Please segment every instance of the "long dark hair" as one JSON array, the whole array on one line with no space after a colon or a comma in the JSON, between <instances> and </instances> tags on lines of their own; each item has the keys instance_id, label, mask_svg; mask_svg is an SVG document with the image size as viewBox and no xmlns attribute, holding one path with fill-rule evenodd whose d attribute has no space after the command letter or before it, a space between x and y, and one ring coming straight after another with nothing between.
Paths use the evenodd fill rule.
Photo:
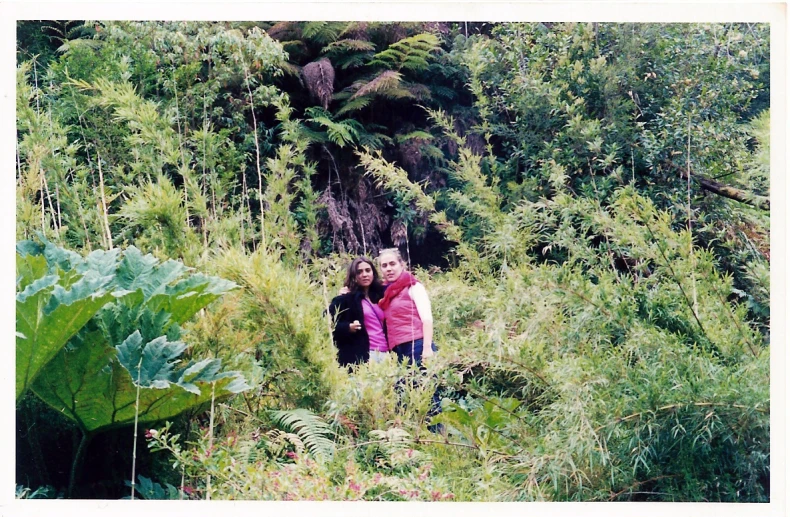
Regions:
<instances>
[{"instance_id":1,"label":"long dark hair","mask_svg":"<svg viewBox=\"0 0 790 517\"><path fill-rule=\"evenodd\" d=\"M377 269L374 263L366 257L360 256L352 261L348 267L346 279L344 285L348 288L350 293L357 293L360 289L356 282L357 270L358 266L363 263L370 265L373 275L373 279L368 289L368 295L375 304L383 295L384 288L379 277Z\"/></svg>"}]
</instances>

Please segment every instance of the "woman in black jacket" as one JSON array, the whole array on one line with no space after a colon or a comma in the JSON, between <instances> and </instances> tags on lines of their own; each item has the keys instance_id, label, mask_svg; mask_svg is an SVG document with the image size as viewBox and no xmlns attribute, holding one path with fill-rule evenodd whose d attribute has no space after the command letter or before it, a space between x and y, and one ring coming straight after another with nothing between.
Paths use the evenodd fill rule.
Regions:
<instances>
[{"instance_id":1,"label":"woman in black jacket","mask_svg":"<svg viewBox=\"0 0 790 517\"><path fill-rule=\"evenodd\" d=\"M333 334L333 341L338 350L338 360L341 366L348 366L350 371L351 365L369 361L371 350L387 352L383 313L376 303L383 297L384 290L373 262L365 257L357 257L348 267L345 286L349 291L334 298L329 307L329 312L335 323Z\"/></svg>"}]
</instances>

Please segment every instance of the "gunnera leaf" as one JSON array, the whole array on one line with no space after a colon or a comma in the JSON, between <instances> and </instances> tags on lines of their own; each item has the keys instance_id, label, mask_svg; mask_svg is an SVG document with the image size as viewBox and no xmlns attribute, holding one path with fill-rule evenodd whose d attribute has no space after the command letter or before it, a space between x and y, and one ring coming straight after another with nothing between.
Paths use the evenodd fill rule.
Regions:
<instances>
[{"instance_id":1,"label":"gunnera leaf","mask_svg":"<svg viewBox=\"0 0 790 517\"><path fill-rule=\"evenodd\" d=\"M17 401L46 364L66 345L67 341L87 323L100 309L115 297L107 288L112 278L89 270L66 289L61 284L65 273L61 268L63 255L57 257L54 265L48 265L44 255L18 255L17 260L16 336L16 386L15 393ZM55 274L47 274L51 267L55 269Z\"/></svg>"},{"instance_id":2,"label":"gunnera leaf","mask_svg":"<svg viewBox=\"0 0 790 517\"><path fill-rule=\"evenodd\" d=\"M114 348L108 345L102 331L89 323L91 329L79 333L43 370L33 385L33 392L50 406L75 421L86 432L97 432L134 423L138 372L140 377L139 423L150 423L171 418L189 409L199 407L211 401L213 383L215 398L220 400L250 388L238 372L218 372L218 361L211 364L216 367L200 376L212 360L187 365L181 370L173 368L178 356L173 352L181 346L171 347L164 338L154 342L143 343L138 334L126 341L122 347Z\"/></svg>"},{"instance_id":3,"label":"gunnera leaf","mask_svg":"<svg viewBox=\"0 0 790 517\"><path fill-rule=\"evenodd\" d=\"M161 262L150 254L145 255L136 248L93 252L84 259L46 242L42 245L23 243L19 246L17 277L17 398L28 385L46 403L76 421L86 433L129 424L134 421L137 391L140 387L139 422L152 422L172 417L208 402L212 396L223 398L250 388L238 372L221 372L221 361L209 359L182 365L181 356L187 346L179 341L180 325L224 293L237 287L234 283L218 278L195 273L178 261Z\"/></svg>"}]
</instances>

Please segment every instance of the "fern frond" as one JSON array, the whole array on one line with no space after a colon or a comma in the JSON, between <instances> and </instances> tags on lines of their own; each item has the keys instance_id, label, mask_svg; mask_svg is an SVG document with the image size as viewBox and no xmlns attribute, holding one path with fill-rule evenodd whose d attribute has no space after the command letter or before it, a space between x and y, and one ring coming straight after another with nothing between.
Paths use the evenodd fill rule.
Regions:
<instances>
[{"instance_id":1,"label":"fern frond","mask_svg":"<svg viewBox=\"0 0 790 517\"><path fill-rule=\"evenodd\" d=\"M370 64L377 64L389 68L399 70L403 69L418 72L426 69L429 65L429 61L432 53L440 49L440 42L437 36L429 33L423 33L410 37L404 38L391 45L385 50L376 54Z\"/></svg>"},{"instance_id":2,"label":"fern frond","mask_svg":"<svg viewBox=\"0 0 790 517\"><path fill-rule=\"evenodd\" d=\"M386 70L367 83L361 86L351 98L353 99L365 95L376 93L380 93L389 90L396 89L400 84L401 78L401 74L392 70Z\"/></svg>"},{"instance_id":3,"label":"fern frond","mask_svg":"<svg viewBox=\"0 0 790 517\"><path fill-rule=\"evenodd\" d=\"M320 53L358 52L366 52L375 50L375 45L369 41L354 39L344 39L335 41L324 47Z\"/></svg>"},{"instance_id":4,"label":"fern frond","mask_svg":"<svg viewBox=\"0 0 790 517\"><path fill-rule=\"evenodd\" d=\"M374 44L368 41L355 39L342 39L329 44L322 49L321 53L330 57L335 67L339 67L343 69L358 67L364 65L370 58L375 48Z\"/></svg>"},{"instance_id":5,"label":"fern frond","mask_svg":"<svg viewBox=\"0 0 790 517\"><path fill-rule=\"evenodd\" d=\"M283 450L287 448L288 444L292 445L296 453L300 455L305 451L305 445L300 437L293 433L283 431L279 429L272 429L266 433L267 445L270 451L277 455L281 454Z\"/></svg>"},{"instance_id":6,"label":"fern frond","mask_svg":"<svg viewBox=\"0 0 790 517\"><path fill-rule=\"evenodd\" d=\"M71 49L81 47L86 47L95 50L100 48L104 45L104 41L100 40L88 39L74 39L65 42L57 48L57 52L64 53Z\"/></svg>"},{"instance_id":7,"label":"fern frond","mask_svg":"<svg viewBox=\"0 0 790 517\"><path fill-rule=\"evenodd\" d=\"M305 114L308 118L309 122L316 124L326 129L326 137L341 148L356 141L359 135L364 129L362 125L358 122L350 119L341 121L335 121L330 113L318 107L312 107L305 110Z\"/></svg>"},{"instance_id":8,"label":"fern frond","mask_svg":"<svg viewBox=\"0 0 790 517\"><path fill-rule=\"evenodd\" d=\"M295 433L304 444L309 452L318 458L327 459L334 455L335 444L330 438L332 431L328 423L319 416L304 408L299 408L291 410L277 410L271 411L271 415L278 426L282 426Z\"/></svg>"},{"instance_id":9,"label":"fern frond","mask_svg":"<svg viewBox=\"0 0 790 517\"><path fill-rule=\"evenodd\" d=\"M321 131L316 131L305 126L301 125L299 128L299 133L300 137L309 143L317 143L321 144L329 142L329 139L326 133Z\"/></svg>"},{"instance_id":10,"label":"fern frond","mask_svg":"<svg viewBox=\"0 0 790 517\"><path fill-rule=\"evenodd\" d=\"M450 88L443 86L434 86L432 89L433 93L437 95L446 99L451 100L457 97L456 91Z\"/></svg>"},{"instance_id":11,"label":"fern frond","mask_svg":"<svg viewBox=\"0 0 790 517\"><path fill-rule=\"evenodd\" d=\"M432 98L431 90L425 85L420 83L410 83L406 85L406 89L411 93L413 97L420 101L429 100Z\"/></svg>"},{"instance_id":12,"label":"fern frond","mask_svg":"<svg viewBox=\"0 0 790 517\"><path fill-rule=\"evenodd\" d=\"M432 134L421 130L417 130L409 133L395 136L398 143L402 143L408 140L418 138L427 140L431 140L434 138Z\"/></svg>"},{"instance_id":13,"label":"fern frond","mask_svg":"<svg viewBox=\"0 0 790 517\"><path fill-rule=\"evenodd\" d=\"M345 29L346 24L341 22L313 21L305 23L302 33L304 38L313 40L320 44L324 45L337 40L342 30Z\"/></svg>"},{"instance_id":14,"label":"fern frond","mask_svg":"<svg viewBox=\"0 0 790 517\"><path fill-rule=\"evenodd\" d=\"M370 58L370 53L358 53L354 54L346 55L335 58L335 65L340 68L345 70L346 69L359 67L365 65Z\"/></svg>"},{"instance_id":15,"label":"fern frond","mask_svg":"<svg viewBox=\"0 0 790 517\"><path fill-rule=\"evenodd\" d=\"M391 137L381 133L366 133L359 136L358 140L360 145L376 150L377 149L381 149L387 145L393 145L394 141Z\"/></svg>"},{"instance_id":16,"label":"fern frond","mask_svg":"<svg viewBox=\"0 0 790 517\"><path fill-rule=\"evenodd\" d=\"M369 33L370 28L379 24L368 22L349 22L344 28L340 34L340 36L349 36L358 39L361 37L367 37Z\"/></svg>"},{"instance_id":17,"label":"fern frond","mask_svg":"<svg viewBox=\"0 0 790 517\"><path fill-rule=\"evenodd\" d=\"M339 116L353 111L357 111L364 108L368 106L373 99L369 96L364 96L362 97L358 97L347 102L341 108L336 111L336 115ZM338 98L336 95L335 97L336 101Z\"/></svg>"},{"instance_id":18,"label":"fern frond","mask_svg":"<svg viewBox=\"0 0 790 517\"><path fill-rule=\"evenodd\" d=\"M381 92L380 95L386 98L395 100L402 99L416 99L413 93L409 90L405 88L394 88L392 89L388 89Z\"/></svg>"}]
</instances>

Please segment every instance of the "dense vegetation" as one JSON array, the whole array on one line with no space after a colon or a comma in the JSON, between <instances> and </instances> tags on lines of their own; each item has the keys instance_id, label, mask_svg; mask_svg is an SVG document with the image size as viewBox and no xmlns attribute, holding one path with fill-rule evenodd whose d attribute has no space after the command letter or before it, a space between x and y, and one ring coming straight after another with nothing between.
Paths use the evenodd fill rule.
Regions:
<instances>
[{"instance_id":1,"label":"dense vegetation","mask_svg":"<svg viewBox=\"0 0 790 517\"><path fill-rule=\"evenodd\" d=\"M17 24L17 497L521 501L768 501L770 488L769 421L769 26L733 24L202 22L24 22ZM361 365L351 375L336 365L325 307L339 287L351 255L374 253L390 245L400 246L431 294L439 352L423 381L406 390L406 405L397 404L393 385L406 371L394 361ZM424 417L437 384L443 397L445 435L428 433Z\"/></svg>"}]
</instances>

